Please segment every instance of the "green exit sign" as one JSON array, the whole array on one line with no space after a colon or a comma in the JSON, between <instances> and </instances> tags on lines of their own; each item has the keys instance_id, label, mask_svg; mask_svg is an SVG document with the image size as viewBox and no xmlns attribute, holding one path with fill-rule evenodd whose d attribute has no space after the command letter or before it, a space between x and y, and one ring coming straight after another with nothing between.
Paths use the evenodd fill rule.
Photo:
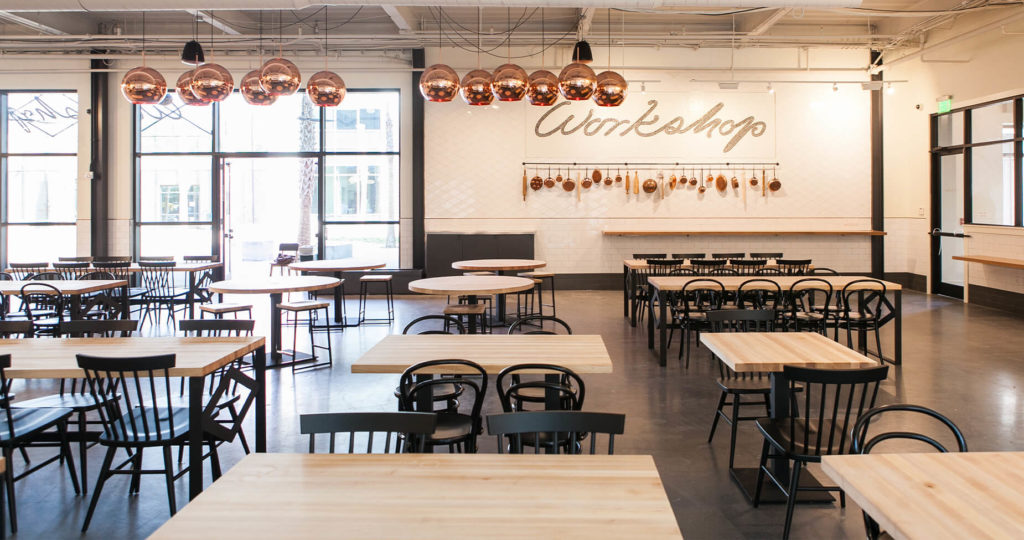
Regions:
<instances>
[{"instance_id":1,"label":"green exit sign","mask_svg":"<svg viewBox=\"0 0 1024 540\"><path fill-rule=\"evenodd\" d=\"M952 107L952 98L948 98L938 101L938 107L937 112L941 114L942 113L947 113L951 111Z\"/></svg>"}]
</instances>

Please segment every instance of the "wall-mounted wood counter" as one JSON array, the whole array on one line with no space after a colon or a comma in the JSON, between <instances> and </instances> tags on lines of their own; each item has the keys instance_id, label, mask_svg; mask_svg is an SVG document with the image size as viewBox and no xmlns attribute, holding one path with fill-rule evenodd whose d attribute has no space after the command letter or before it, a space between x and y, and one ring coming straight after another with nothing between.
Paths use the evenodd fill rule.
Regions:
<instances>
[{"instance_id":1,"label":"wall-mounted wood counter","mask_svg":"<svg viewBox=\"0 0 1024 540\"><path fill-rule=\"evenodd\" d=\"M602 235L609 236L684 236L695 235L738 236L797 236L801 235L822 236L884 236L887 232L870 230L864 231L768 231L764 230L744 231L682 231L652 230L646 231L624 230L605 230Z\"/></svg>"},{"instance_id":2,"label":"wall-mounted wood counter","mask_svg":"<svg viewBox=\"0 0 1024 540\"><path fill-rule=\"evenodd\" d=\"M1000 257L984 256L979 255L977 256L953 256L952 259L961 261L1018 269L1024 269L1024 260L1020 259L1004 258Z\"/></svg>"}]
</instances>

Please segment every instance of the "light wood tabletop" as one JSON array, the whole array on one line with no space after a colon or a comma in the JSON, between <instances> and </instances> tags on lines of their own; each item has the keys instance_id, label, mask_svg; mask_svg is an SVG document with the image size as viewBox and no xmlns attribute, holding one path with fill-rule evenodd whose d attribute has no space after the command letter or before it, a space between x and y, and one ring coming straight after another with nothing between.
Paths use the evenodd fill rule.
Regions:
<instances>
[{"instance_id":1,"label":"light wood tabletop","mask_svg":"<svg viewBox=\"0 0 1024 540\"><path fill-rule=\"evenodd\" d=\"M27 281L0 281L0 294L9 295L17 295L21 293L21 289L26 285L35 284L43 284L52 286L57 288L61 294L76 295L84 294L127 286L126 280L29 280ZM42 287L29 289L33 292L47 293L46 289Z\"/></svg>"},{"instance_id":2,"label":"light wood tabletop","mask_svg":"<svg viewBox=\"0 0 1024 540\"><path fill-rule=\"evenodd\" d=\"M811 332L729 332L725 333L702 333L700 337L701 343L733 370L737 372L780 372L785 365L824 369L853 369L878 366L878 362L817 333Z\"/></svg>"},{"instance_id":3,"label":"light wood tabletop","mask_svg":"<svg viewBox=\"0 0 1024 540\"><path fill-rule=\"evenodd\" d=\"M306 261L291 263L288 267L294 270L304 272L334 272L355 271L376 269L385 267L387 263L379 262L363 261L352 259L329 259L327 260L320 260Z\"/></svg>"},{"instance_id":4,"label":"light wood tabletop","mask_svg":"<svg viewBox=\"0 0 1024 540\"><path fill-rule=\"evenodd\" d=\"M650 266L647 262L647 259L623 259L623 265L632 270L646 269ZM691 268L691 263L692 259L685 259L685 262L678 265L673 265L673 268L681 268L686 269ZM767 268L777 268L778 265L776 264L775 259L768 259L764 267ZM722 268L732 268L732 265L727 263ZM749 276L752 277L779 277L777 276ZM803 276L807 278L811 276Z\"/></svg>"},{"instance_id":5,"label":"light wood tabletop","mask_svg":"<svg viewBox=\"0 0 1024 540\"><path fill-rule=\"evenodd\" d=\"M481 365L487 373L494 374L511 365L527 363L543 363L554 364L568 368L578 373L612 373L612 363L601 335L542 335L538 334L496 335L479 334L463 335L429 335L389 335L353 362L351 366L352 373L401 373L411 365L428 360L454 358L470 360ZM471 373L456 366L437 366L438 371L423 371L426 374Z\"/></svg>"},{"instance_id":6,"label":"light wood tabletop","mask_svg":"<svg viewBox=\"0 0 1024 540\"><path fill-rule=\"evenodd\" d=\"M595 455L401 454L397 455L291 454L254 454L245 457L226 474L157 530L151 539L210 538L240 539L279 538L413 538L424 539L481 538L682 538L652 456L639 455Z\"/></svg>"},{"instance_id":7,"label":"light wood tabletop","mask_svg":"<svg viewBox=\"0 0 1024 540\"><path fill-rule=\"evenodd\" d=\"M954 452L949 453L843 455L822 457L822 470L830 477L863 509L878 522L881 528L896 539L1024 539L1024 452Z\"/></svg>"},{"instance_id":8,"label":"light wood tabletop","mask_svg":"<svg viewBox=\"0 0 1024 540\"><path fill-rule=\"evenodd\" d=\"M546 266L546 262L541 260L521 259L481 259L475 260L456 261L452 263L452 268L455 269L469 271L511 271L530 270Z\"/></svg>"},{"instance_id":9,"label":"light wood tabletop","mask_svg":"<svg viewBox=\"0 0 1024 540\"><path fill-rule=\"evenodd\" d=\"M280 276L278 277L270 277L220 281L212 283L208 288L211 292L227 294L281 294L291 292L299 292L319 290L336 287L341 282L338 278L319 276Z\"/></svg>"},{"instance_id":10,"label":"light wood tabletop","mask_svg":"<svg viewBox=\"0 0 1024 540\"><path fill-rule=\"evenodd\" d=\"M804 275L806 276L652 276L648 278L648 283L661 291L680 291L689 282L696 279L710 279L720 282L726 290L734 291L738 289L741 284L752 279L763 279L777 283L784 290L788 290L799 280L812 278L824 280L831 284L835 291L840 291L848 284L854 281L864 279L874 279L867 276ZM880 290L877 284L867 283L861 283L854 286L851 290ZM879 280L886 287L887 291L898 291L902 290L901 284ZM797 287L797 289L816 287L821 287L820 283L815 285L812 281Z\"/></svg>"},{"instance_id":11,"label":"light wood tabletop","mask_svg":"<svg viewBox=\"0 0 1024 540\"><path fill-rule=\"evenodd\" d=\"M84 378L84 371L77 366L76 357L77 353L115 357L146 356L172 353L176 354L176 367L169 370L169 376L190 377L205 376L231 361L249 354L264 345L264 337L150 337L102 338L11 339L0 340L0 354L12 354L12 366L5 370L8 377L29 379L48 378Z\"/></svg>"},{"instance_id":12,"label":"light wood tabletop","mask_svg":"<svg viewBox=\"0 0 1024 540\"><path fill-rule=\"evenodd\" d=\"M512 293L530 289L534 287L533 279L511 276L446 276L416 280L409 283L408 287L410 291L425 294L452 295L488 295Z\"/></svg>"}]
</instances>

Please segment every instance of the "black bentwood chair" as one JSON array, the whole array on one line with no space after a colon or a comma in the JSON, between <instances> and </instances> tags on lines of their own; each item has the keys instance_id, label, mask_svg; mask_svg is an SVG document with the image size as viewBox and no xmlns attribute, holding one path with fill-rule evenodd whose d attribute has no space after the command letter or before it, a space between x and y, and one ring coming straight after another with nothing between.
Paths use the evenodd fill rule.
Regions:
<instances>
[{"instance_id":1,"label":"black bentwood chair","mask_svg":"<svg viewBox=\"0 0 1024 540\"><path fill-rule=\"evenodd\" d=\"M422 452L425 446L426 437L434 433L437 425L437 415L433 413L407 412L353 412L351 413L324 413L300 415L300 432L304 435L309 435L309 453L316 453L316 434L329 434L328 453L335 453L337 433L348 434L348 454L356 453L356 445L357 433L366 433L365 454L374 453L374 433L385 433L385 438L381 447L384 453L399 453Z\"/></svg>"},{"instance_id":2,"label":"black bentwood chair","mask_svg":"<svg viewBox=\"0 0 1024 540\"><path fill-rule=\"evenodd\" d=\"M468 360L456 359L442 359L421 362L406 369L400 377L399 386L399 411L437 412L437 426L433 433L425 439L428 446L448 446L450 452L457 450L475 454L477 450L477 437L482 431L481 411L486 393L488 377L486 372L480 365ZM457 382L463 393L461 401L465 399L467 390L472 390L473 396L469 414L460 412L457 405L453 411L450 407L443 410L433 411L433 404L438 393L436 387L448 388L453 382ZM456 379L446 378L427 378L419 376L418 372L438 366L456 369L460 368L468 373ZM423 410L424 406L432 410Z\"/></svg>"},{"instance_id":3,"label":"black bentwood chair","mask_svg":"<svg viewBox=\"0 0 1024 540\"><path fill-rule=\"evenodd\" d=\"M524 445L530 440L550 440L551 444L544 450L549 453L557 453L562 450L567 454L583 454L581 442L584 437L590 437L589 454L596 454L598 433L608 435L607 454L614 454L614 436L624 434L625 414L574 411L536 411L534 412L519 412L491 415L487 417L488 433L497 437L499 453L505 453L507 437L509 453L522 454ZM542 445L534 445L534 454L539 453Z\"/></svg>"}]
</instances>

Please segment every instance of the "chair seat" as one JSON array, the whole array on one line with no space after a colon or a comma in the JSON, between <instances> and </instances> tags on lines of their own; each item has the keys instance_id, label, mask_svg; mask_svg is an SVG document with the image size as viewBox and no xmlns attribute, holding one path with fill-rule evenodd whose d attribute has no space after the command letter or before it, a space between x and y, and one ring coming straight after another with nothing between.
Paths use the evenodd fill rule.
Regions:
<instances>
[{"instance_id":1,"label":"chair seat","mask_svg":"<svg viewBox=\"0 0 1024 540\"><path fill-rule=\"evenodd\" d=\"M165 445L170 440L185 440L188 434L189 424L189 411L187 407L171 407L168 414L168 408L146 408L147 417L144 425L143 420L143 413L141 409L132 410L131 418L135 421L125 418L123 422L115 422L113 431L101 433L100 442L111 445L140 446L156 446ZM158 415L160 431L155 431L154 412ZM149 436L147 441L146 432L146 426L148 426ZM175 437L171 437L171 426Z\"/></svg>"},{"instance_id":2,"label":"chair seat","mask_svg":"<svg viewBox=\"0 0 1024 540\"><path fill-rule=\"evenodd\" d=\"M430 386L433 390L433 401L446 401L458 398L463 392L463 386L453 383L451 384L441 384ZM400 387L396 387L394 393L394 397L401 397Z\"/></svg>"},{"instance_id":3,"label":"chair seat","mask_svg":"<svg viewBox=\"0 0 1024 540\"><path fill-rule=\"evenodd\" d=\"M365 275L360 277L360 282L388 282L393 280L393 275L388 274L382 275L378 275L373 274L369 275Z\"/></svg>"},{"instance_id":4,"label":"chair seat","mask_svg":"<svg viewBox=\"0 0 1024 540\"><path fill-rule=\"evenodd\" d=\"M296 312L308 311L330 307L330 303L326 301L308 300L304 300L300 301L283 302L278 304L277 307L282 310Z\"/></svg>"},{"instance_id":5,"label":"chair seat","mask_svg":"<svg viewBox=\"0 0 1024 540\"><path fill-rule=\"evenodd\" d=\"M718 378L716 383L723 391L734 394L770 394L770 380L767 378L728 379Z\"/></svg>"},{"instance_id":6,"label":"chair seat","mask_svg":"<svg viewBox=\"0 0 1024 540\"><path fill-rule=\"evenodd\" d=\"M877 320L876 316L872 314L863 314L852 312L848 314L842 314L841 318L845 319L849 319L855 321L872 321Z\"/></svg>"},{"instance_id":7,"label":"chair seat","mask_svg":"<svg viewBox=\"0 0 1024 540\"><path fill-rule=\"evenodd\" d=\"M824 317L824 313L812 312L797 312L795 316L797 320L817 321L821 321Z\"/></svg>"},{"instance_id":8,"label":"chair seat","mask_svg":"<svg viewBox=\"0 0 1024 540\"><path fill-rule=\"evenodd\" d=\"M431 436L430 441L434 443L446 444L460 440L473 434L473 422L470 416L462 414L455 414L439 413L437 419L437 425L434 432Z\"/></svg>"},{"instance_id":9,"label":"chair seat","mask_svg":"<svg viewBox=\"0 0 1024 540\"><path fill-rule=\"evenodd\" d=\"M13 424L14 437L19 438L30 435L47 428L70 416L74 411L69 408L23 408L11 407L10 411ZM0 414L0 441L7 442L11 440L9 427L6 417Z\"/></svg>"},{"instance_id":10,"label":"chair seat","mask_svg":"<svg viewBox=\"0 0 1024 540\"><path fill-rule=\"evenodd\" d=\"M253 306L248 304L228 303L213 303L209 304L201 304L198 308L202 311L215 314L220 314L237 312L242 311L252 310Z\"/></svg>"},{"instance_id":11,"label":"chair seat","mask_svg":"<svg viewBox=\"0 0 1024 540\"><path fill-rule=\"evenodd\" d=\"M469 304L449 305L444 308L443 314L448 315L481 315L485 313L487 309L486 305L478 303L479 304Z\"/></svg>"},{"instance_id":12,"label":"chair seat","mask_svg":"<svg viewBox=\"0 0 1024 540\"><path fill-rule=\"evenodd\" d=\"M74 409L76 412L94 410L107 401L98 402L91 394L69 393L63 394L53 394L32 399L12 404L12 407L37 408L67 408Z\"/></svg>"},{"instance_id":13,"label":"chair seat","mask_svg":"<svg viewBox=\"0 0 1024 540\"><path fill-rule=\"evenodd\" d=\"M822 422L823 434L821 442L822 454L817 453L818 438L817 434L819 430L818 421L809 422L810 429L806 444L804 440L805 420L801 419L787 418L775 420L766 417L755 420L757 427L773 447L785 453L791 458L807 461L820 461L821 455L825 454L828 446L828 435L832 429L832 420L826 420ZM834 443L837 447L839 435L837 430ZM796 440L790 437L791 428L796 435Z\"/></svg>"}]
</instances>

